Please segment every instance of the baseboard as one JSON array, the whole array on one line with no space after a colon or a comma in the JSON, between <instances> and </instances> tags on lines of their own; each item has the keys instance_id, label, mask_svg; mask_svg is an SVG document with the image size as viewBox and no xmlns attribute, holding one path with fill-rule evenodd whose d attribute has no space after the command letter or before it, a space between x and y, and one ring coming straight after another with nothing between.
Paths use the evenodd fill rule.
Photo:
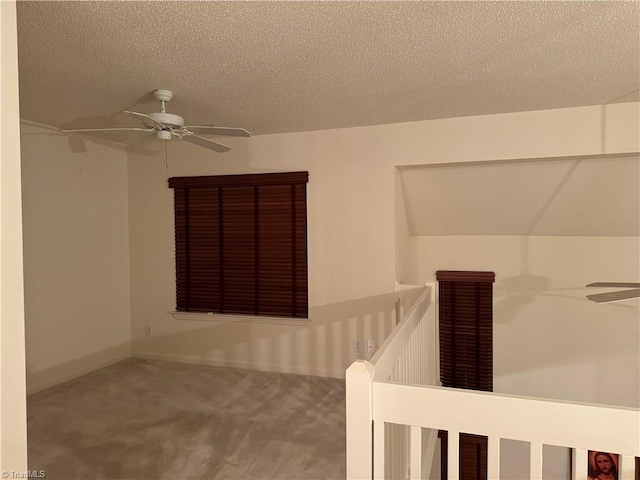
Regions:
<instances>
[{"instance_id":1,"label":"baseboard","mask_svg":"<svg viewBox=\"0 0 640 480\"><path fill-rule=\"evenodd\" d=\"M37 372L27 372L27 376L26 380L27 384L27 396L54 386L69 381L97 370L130 358L131 358L131 343L127 343L87 356L78 359L49 369Z\"/></svg>"},{"instance_id":2,"label":"baseboard","mask_svg":"<svg viewBox=\"0 0 640 480\"><path fill-rule=\"evenodd\" d=\"M345 371L334 371L296 366L267 364L225 360L195 357L189 357L163 354L139 352L134 352L131 357L143 359L167 361L181 363L194 364L220 367L244 369L304 375L324 377L341 379L345 379Z\"/></svg>"}]
</instances>

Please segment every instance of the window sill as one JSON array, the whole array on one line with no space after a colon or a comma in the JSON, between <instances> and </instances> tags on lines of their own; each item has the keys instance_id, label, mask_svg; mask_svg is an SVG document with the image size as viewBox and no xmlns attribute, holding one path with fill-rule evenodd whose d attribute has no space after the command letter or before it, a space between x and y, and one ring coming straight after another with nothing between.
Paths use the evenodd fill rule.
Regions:
<instances>
[{"instance_id":1,"label":"window sill","mask_svg":"<svg viewBox=\"0 0 640 480\"><path fill-rule=\"evenodd\" d=\"M246 323L269 324L293 325L298 326L308 326L312 320L308 318L271 317L267 316L237 315L215 313L193 312L171 311L170 313L175 320L203 321L225 323Z\"/></svg>"}]
</instances>

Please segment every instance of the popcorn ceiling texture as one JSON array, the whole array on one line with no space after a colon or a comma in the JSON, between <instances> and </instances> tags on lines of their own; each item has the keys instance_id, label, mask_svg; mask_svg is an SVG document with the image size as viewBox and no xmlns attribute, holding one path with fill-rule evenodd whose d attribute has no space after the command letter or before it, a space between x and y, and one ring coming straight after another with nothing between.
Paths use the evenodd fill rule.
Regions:
<instances>
[{"instance_id":1,"label":"popcorn ceiling texture","mask_svg":"<svg viewBox=\"0 0 640 480\"><path fill-rule=\"evenodd\" d=\"M156 88L172 89L175 95L167 111L181 114L189 125L208 123L244 127L256 134L303 131L484 114L602 104L618 101L637 101L639 84L640 2L315 2L112 1L56 2L18 2L18 28L21 118L54 126L72 128L137 124L135 120L118 113L130 107L146 113L158 110L147 93Z\"/></svg>"}]
</instances>

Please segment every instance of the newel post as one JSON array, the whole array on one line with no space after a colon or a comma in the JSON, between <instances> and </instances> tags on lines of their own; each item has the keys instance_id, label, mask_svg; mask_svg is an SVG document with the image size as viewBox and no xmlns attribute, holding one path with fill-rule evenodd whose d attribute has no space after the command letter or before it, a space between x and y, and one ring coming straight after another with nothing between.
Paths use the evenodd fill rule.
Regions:
<instances>
[{"instance_id":1,"label":"newel post","mask_svg":"<svg viewBox=\"0 0 640 480\"><path fill-rule=\"evenodd\" d=\"M373 443L372 428L372 384L374 368L367 360L357 360L346 370L346 476L348 480L372 480Z\"/></svg>"}]
</instances>

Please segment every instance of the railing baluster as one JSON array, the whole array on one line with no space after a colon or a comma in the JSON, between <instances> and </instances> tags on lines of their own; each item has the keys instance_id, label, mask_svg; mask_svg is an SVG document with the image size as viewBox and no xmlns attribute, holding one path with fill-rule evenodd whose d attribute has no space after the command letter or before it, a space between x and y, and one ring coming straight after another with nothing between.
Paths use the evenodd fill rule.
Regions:
<instances>
[{"instance_id":1,"label":"railing baluster","mask_svg":"<svg viewBox=\"0 0 640 480\"><path fill-rule=\"evenodd\" d=\"M499 480L500 476L500 437L488 437L487 458L487 472L489 480Z\"/></svg>"},{"instance_id":2,"label":"railing baluster","mask_svg":"<svg viewBox=\"0 0 640 480\"><path fill-rule=\"evenodd\" d=\"M447 480L459 480L459 432L453 431L448 431L448 444L447 467Z\"/></svg>"},{"instance_id":3,"label":"railing baluster","mask_svg":"<svg viewBox=\"0 0 640 480\"><path fill-rule=\"evenodd\" d=\"M420 366L419 383L421 384L425 384L426 380L424 373L427 364L423 361L423 357L426 346L424 343L424 336L423 336L425 320L423 319L420 324L419 348L418 353L418 361Z\"/></svg>"},{"instance_id":4,"label":"railing baluster","mask_svg":"<svg viewBox=\"0 0 640 480\"><path fill-rule=\"evenodd\" d=\"M585 480L588 475L588 454L587 450L583 449L574 448L572 454L572 480Z\"/></svg>"},{"instance_id":5,"label":"railing baluster","mask_svg":"<svg viewBox=\"0 0 640 480\"><path fill-rule=\"evenodd\" d=\"M633 480L636 478L635 473L635 457L626 455L620 455L619 476L619 480Z\"/></svg>"},{"instance_id":6,"label":"railing baluster","mask_svg":"<svg viewBox=\"0 0 640 480\"><path fill-rule=\"evenodd\" d=\"M373 442L374 446L373 451L373 478L377 480L381 480L385 478L385 422L379 421L374 421L373 430Z\"/></svg>"},{"instance_id":7,"label":"railing baluster","mask_svg":"<svg viewBox=\"0 0 640 480\"><path fill-rule=\"evenodd\" d=\"M422 429L419 427L411 426L410 449L410 480L421 480L422 460Z\"/></svg>"},{"instance_id":8,"label":"railing baluster","mask_svg":"<svg viewBox=\"0 0 640 480\"><path fill-rule=\"evenodd\" d=\"M530 480L542 480L542 471L543 453L542 444L538 443L530 443Z\"/></svg>"}]
</instances>

